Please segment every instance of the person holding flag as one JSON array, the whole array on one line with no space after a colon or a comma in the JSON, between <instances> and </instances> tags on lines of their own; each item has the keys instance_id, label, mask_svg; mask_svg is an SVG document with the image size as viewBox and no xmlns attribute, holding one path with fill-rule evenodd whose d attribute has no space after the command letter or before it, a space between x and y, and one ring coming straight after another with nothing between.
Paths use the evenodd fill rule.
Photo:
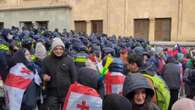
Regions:
<instances>
[{"instance_id":1,"label":"person holding flag","mask_svg":"<svg viewBox=\"0 0 195 110\"><path fill-rule=\"evenodd\" d=\"M23 48L19 50L18 50L11 59L12 59L13 66L10 69L5 81L5 90L6 96L5 94L6 100L6 101L9 110L32 110L36 108L37 101L38 95L37 93L41 82L41 80L38 73L39 73L39 69L38 66L33 63L31 59L31 55L29 51L27 49Z\"/></svg>"}]
</instances>

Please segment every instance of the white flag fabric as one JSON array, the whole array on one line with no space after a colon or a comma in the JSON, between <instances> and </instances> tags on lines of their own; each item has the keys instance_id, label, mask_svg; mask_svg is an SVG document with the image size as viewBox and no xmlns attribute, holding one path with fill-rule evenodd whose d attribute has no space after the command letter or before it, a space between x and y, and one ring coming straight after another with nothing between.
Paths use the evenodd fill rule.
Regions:
<instances>
[{"instance_id":1,"label":"white flag fabric","mask_svg":"<svg viewBox=\"0 0 195 110\"><path fill-rule=\"evenodd\" d=\"M8 103L9 110L20 110L21 108L22 100L24 93L29 85L30 85L34 76L33 72L26 67L23 63L17 63L16 65L11 68L5 82L5 86L6 100L7 105Z\"/></svg>"},{"instance_id":2,"label":"white flag fabric","mask_svg":"<svg viewBox=\"0 0 195 110\"><path fill-rule=\"evenodd\" d=\"M36 69L34 76L34 81L39 87L41 85L42 81L39 75L37 70Z\"/></svg>"},{"instance_id":3,"label":"white flag fabric","mask_svg":"<svg viewBox=\"0 0 195 110\"><path fill-rule=\"evenodd\" d=\"M97 91L92 88L85 86L82 85L77 83L75 83L71 85L69 89L68 93L66 97L64 105L63 110L102 110L102 100L97 92Z\"/></svg>"},{"instance_id":4,"label":"white flag fabric","mask_svg":"<svg viewBox=\"0 0 195 110\"><path fill-rule=\"evenodd\" d=\"M105 77L104 84L105 89L105 93L106 95L113 94L117 94L122 95L123 85L125 78L125 77L122 73L116 72L111 72L113 73L108 72Z\"/></svg>"}]
</instances>

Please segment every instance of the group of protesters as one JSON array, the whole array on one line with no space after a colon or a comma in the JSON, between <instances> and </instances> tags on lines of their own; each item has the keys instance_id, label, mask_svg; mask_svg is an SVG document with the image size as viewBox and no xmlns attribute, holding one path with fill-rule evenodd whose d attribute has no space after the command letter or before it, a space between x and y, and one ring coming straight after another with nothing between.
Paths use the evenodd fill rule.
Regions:
<instances>
[{"instance_id":1,"label":"group of protesters","mask_svg":"<svg viewBox=\"0 0 195 110\"><path fill-rule=\"evenodd\" d=\"M84 33L77 33L73 31L68 32L65 28L61 33L56 28L53 32L43 28L37 29L34 28L28 29L24 27L20 30L19 28L13 26L11 29L1 29L0 32L0 110L182 110L186 109L191 110L195 110L195 104L194 100L195 96L195 49L183 47L177 43L174 47L160 47L152 45L148 41L141 38L128 36L109 36L105 34L95 33L88 35Z\"/></svg>"}]
</instances>

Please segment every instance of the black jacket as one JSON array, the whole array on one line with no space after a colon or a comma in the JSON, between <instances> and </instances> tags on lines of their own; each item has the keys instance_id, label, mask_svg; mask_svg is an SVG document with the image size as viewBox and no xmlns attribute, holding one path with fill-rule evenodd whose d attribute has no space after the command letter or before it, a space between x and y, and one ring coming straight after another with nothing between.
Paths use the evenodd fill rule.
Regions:
<instances>
[{"instance_id":1,"label":"black jacket","mask_svg":"<svg viewBox=\"0 0 195 110\"><path fill-rule=\"evenodd\" d=\"M47 57L43 60L42 70L43 74L47 74L52 77L50 81L46 83L47 92L49 96L53 96L61 98L64 98L66 94L68 91L70 84L71 84L77 80L77 75L75 65L72 60L72 59L66 56L59 57L53 56L55 55L51 55Z\"/></svg>"},{"instance_id":2,"label":"black jacket","mask_svg":"<svg viewBox=\"0 0 195 110\"><path fill-rule=\"evenodd\" d=\"M187 85L192 89L195 89L195 70L193 67L192 69L188 68L185 70L184 76L184 80Z\"/></svg>"},{"instance_id":3,"label":"black jacket","mask_svg":"<svg viewBox=\"0 0 195 110\"><path fill-rule=\"evenodd\" d=\"M170 90L171 89L179 89L180 87L180 69L179 64L175 63L169 63L165 65L162 75L163 78L167 84Z\"/></svg>"}]
</instances>

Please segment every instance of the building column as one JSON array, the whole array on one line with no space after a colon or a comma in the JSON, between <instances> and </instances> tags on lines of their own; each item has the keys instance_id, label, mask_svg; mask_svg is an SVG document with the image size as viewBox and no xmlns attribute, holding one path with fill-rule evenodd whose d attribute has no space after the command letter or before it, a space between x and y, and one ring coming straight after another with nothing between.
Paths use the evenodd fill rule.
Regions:
<instances>
[{"instance_id":1,"label":"building column","mask_svg":"<svg viewBox=\"0 0 195 110\"><path fill-rule=\"evenodd\" d=\"M110 15L109 15L111 11L110 11L109 7L110 8L109 4L109 0L106 0L106 6L105 4L106 8L106 32L108 36L110 33Z\"/></svg>"},{"instance_id":2,"label":"building column","mask_svg":"<svg viewBox=\"0 0 195 110\"><path fill-rule=\"evenodd\" d=\"M87 20L89 21L86 21L87 24L86 29L87 27L86 31L88 35L90 35L92 31L91 26L91 21Z\"/></svg>"},{"instance_id":3,"label":"building column","mask_svg":"<svg viewBox=\"0 0 195 110\"><path fill-rule=\"evenodd\" d=\"M123 35L126 36L128 36L129 32L128 34L128 24L129 26L128 21L128 0L124 0L124 31Z\"/></svg>"},{"instance_id":4,"label":"building column","mask_svg":"<svg viewBox=\"0 0 195 110\"><path fill-rule=\"evenodd\" d=\"M177 32L178 30L177 35L177 41L182 41L183 40L182 33L182 27L183 13L183 0L178 0L178 27Z\"/></svg>"},{"instance_id":5,"label":"building column","mask_svg":"<svg viewBox=\"0 0 195 110\"><path fill-rule=\"evenodd\" d=\"M20 5L21 4L21 0L17 0L17 5Z\"/></svg>"},{"instance_id":6,"label":"building column","mask_svg":"<svg viewBox=\"0 0 195 110\"><path fill-rule=\"evenodd\" d=\"M149 31L149 39L147 40L151 41L155 41L155 18L150 18L150 21L149 28L150 26Z\"/></svg>"}]
</instances>

